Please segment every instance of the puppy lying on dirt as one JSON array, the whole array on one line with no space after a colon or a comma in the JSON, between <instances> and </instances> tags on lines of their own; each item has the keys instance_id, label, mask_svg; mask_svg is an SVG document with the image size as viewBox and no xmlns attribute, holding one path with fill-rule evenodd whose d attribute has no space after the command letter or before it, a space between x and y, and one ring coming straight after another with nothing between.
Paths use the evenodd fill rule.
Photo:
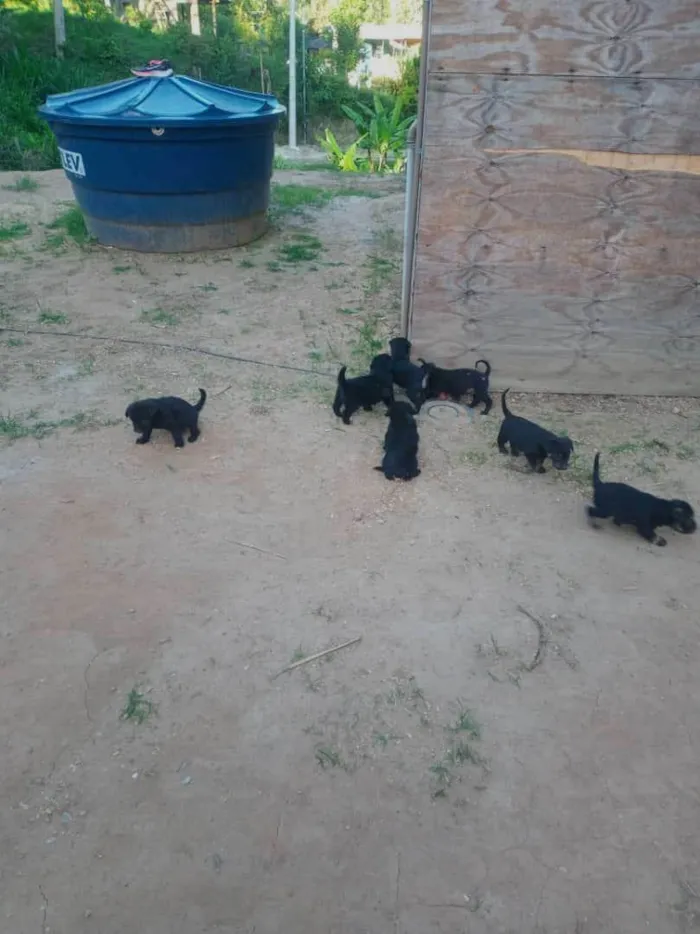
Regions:
<instances>
[{"instance_id":1,"label":"puppy lying on dirt","mask_svg":"<svg viewBox=\"0 0 700 934\"><path fill-rule=\"evenodd\" d=\"M684 534L694 533L697 527L693 509L688 503L682 500L666 500L645 492L623 483L601 481L599 472L600 454L596 453L594 461L593 480L593 496L594 506L587 506L587 516L595 528L594 518L611 518L616 526L632 525L645 540L660 546L667 545L666 539L656 533L656 528L666 526Z\"/></svg>"},{"instance_id":2,"label":"puppy lying on dirt","mask_svg":"<svg viewBox=\"0 0 700 934\"><path fill-rule=\"evenodd\" d=\"M489 379L491 371L491 367L488 361L481 359L476 361L475 368L445 369L419 358L420 363L428 376L425 397L429 399L450 398L458 402L470 392L474 392L469 407L473 408L484 402L483 416L490 412L493 403L489 391ZM482 372L477 368L482 363L486 369Z\"/></svg>"},{"instance_id":3,"label":"puppy lying on dirt","mask_svg":"<svg viewBox=\"0 0 700 934\"><path fill-rule=\"evenodd\" d=\"M338 373L338 384L332 408L335 415L343 420L343 424L350 425L352 415L361 408L367 411L371 411L374 405L383 402L389 407L393 402L393 387L391 379L387 379L385 374L381 372L373 372L359 377L351 378L346 377L347 366L343 366Z\"/></svg>"},{"instance_id":4,"label":"puppy lying on dirt","mask_svg":"<svg viewBox=\"0 0 700 934\"><path fill-rule=\"evenodd\" d=\"M555 469L561 470L567 469L573 449L573 443L567 436L558 436L533 422L513 415L507 407L506 398L509 388L502 393L502 409L504 416L497 439L498 447L501 453L507 453L505 445L509 443L511 456L524 454L531 469L539 473L545 473L543 462L549 456Z\"/></svg>"},{"instance_id":5,"label":"puppy lying on dirt","mask_svg":"<svg viewBox=\"0 0 700 934\"><path fill-rule=\"evenodd\" d=\"M389 410L389 424L384 441L384 449L385 453L381 464L374 469L382 472L388 480L400 479L408 481L420 475L421 471L418 467L417 460L419 437L412 406L408 402L399 401L393 403Z\"/></svg>"},{"instance_id":6,"label":"puppy lying on dirt","mask_svg":"<svg viewBox=\"0 0 700 934\"><path fill-rule=\"evenodd\" d=\"M170 432L174 440L175 447L184 448L184 431L189 430L189 442L195 442L200 434L198 426L198 416L204 405L207 397L205 390L200 388L200 399L194 406L180 397L164 397L141 400L131 403L126 410L125 417L131 419L135 433L141 433L135 443L142 444L149 443L153 429L163 429Z\"/></svg>"},{"instance_id":7,"label":"puppy lying on dirt","mask_svg":"<svg viewBox=\"0 0 700 934\"><path fill-rule=\"evenodd\" d=\"M428 380L428 375L424 368L410 362L411 342L404 338L394 338L389 343L392 361L393 381L405 391L417 414L425 400L425 392Z\"/></svg>"}]
</instances>

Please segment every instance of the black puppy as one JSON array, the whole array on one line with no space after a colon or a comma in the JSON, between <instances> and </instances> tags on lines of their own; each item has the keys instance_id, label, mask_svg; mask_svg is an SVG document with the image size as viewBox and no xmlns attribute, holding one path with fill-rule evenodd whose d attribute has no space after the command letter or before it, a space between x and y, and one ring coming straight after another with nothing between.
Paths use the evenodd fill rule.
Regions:
<instances>
[{"instance_id":1,"label":"black puppy","mask_svg":"<svg viewBox=\"0 0 700 934\"><path fill-rule=\"evenodd\" d=\"M615 525L633 525L640 536L649 542L661 546L666 545L666 539L656 533L656 527L666 526L685 534L695 533L697 527L693 509L688 503L682 500L666 500L645 492L623 483L609 483L601 481L599 472L600 454L596 453L594 461L593 480L593 497L594 505L587 507L587 515L591 521L597 518L612 518Z\"/></svg>"},{"instance_id":2,"label":"black puppy","mask_svg":"<svg viewBox=\"0 0 700 934\"><path fill-rule=\"evenodd\" d=\"M567 469L573 449L573 442L567 436L557 436L548 430L529 420L512 415L507 406L506 399L509 388L502 393L502 407L504 418L499 431L497 442L500 453L507 453L505 446L507 442L510 446L510 452L512 456L524 454L531 469L544 474L544 460L549 456L554 467L559 470Z\"/></svg>"},{"instance_id":3,"label":"black puppy","mask_svg":"<svg viewBox=\"0 0 700 934\"><path fill-rule=\"evenodd\" d=\"M377 471L382 471L387 479L392 480L397 479L410 480L420 475L421 471L418 467L417 460L419 437L414 416L415 412L409 403L399 401L392 404L388 413L390 421L384 440L384 457L380 466L375 467Z\"/></svg>"},{"instance_id":4,"label":"black puppy","mask_svg":"<svg viewBox=\"0 0 700 934\"><path fill-rule=\"evenodd\" d=\"M198 415L205 403L207 396L205 390L200 388L200 399L194 406L179 397L164 397L141 400L131 403L126 410L125 416L131 420L135 432L140 433L140 437L136 439L136 443L141 444L149 443L153 429L163 429L171 432L176 448L184 447L183 432L189 430L189 442L195 442L200 434L198 426Z\"/></svg>"},{"instance_id":5,"label":"black puppy","mask_svg":"<svg viewBox=\"0 0 700 934\"><path fill-rule=\"evenodd\" d=\"M411 342L404 338L394 338L389 343L392 362L393 381L399 386L404 389L417 413L425 400L425 392L428 381L428 374L424 368L410 362Z\"/></svg>"},{"instance_id":6,"label":"black puppy","mask_svg":"<svg viewBox=\"0 0 700 934\"><path fill-rule=\"evenodd\" d=\"M347 366L343 366L340 370L337 378L338 384L332 408L335 415L343 420L344 424L349 425L353 414L361 408L367 411L371 411L374 405L383 402L389 407L393 401L393 387L390 377L387 381L386 374L374 372L355 378L346 378L346 372Z\"/></svg>"},{"instance_id":7,"label":"black puppy","mask_svg":"<svg viewBox=\"0 0 700 934\"><path fill-rule=\"evenodd\" d=\"M491 367L488 361L481 359L476 361L475 368L443 369L432 363L427 362L420 358L418 359L428 376L425 399L437 399L445 396L458 401L472 391L474 395L468 407L475 408L479 403L484 403L483 415L487 415L490 411L493 403L489 391L489 379L491 371ZM477 368L482 363L486 368L484 373Z\"/></svg>"}]
</instances>

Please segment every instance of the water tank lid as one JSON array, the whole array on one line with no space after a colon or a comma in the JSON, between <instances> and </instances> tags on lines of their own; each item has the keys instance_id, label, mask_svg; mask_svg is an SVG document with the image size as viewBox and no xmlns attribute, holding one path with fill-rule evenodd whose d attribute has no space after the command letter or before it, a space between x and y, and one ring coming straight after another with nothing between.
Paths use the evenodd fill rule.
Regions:
<instances>
[{"instance_id":1,"label":"water tank lid","mask_svg":"<svg viewBox=\"0 0 700 934\"><path fill-rule=\"evenodd\" d=\"M123 125L132 126L157 124L170 126L202 124L252 123L270 120L286 111L273 95L252 92L198 80L187 76L172 75L168 77L135 77L99 86L48 96L45 104L39 108L39 113L48 120L97 125Z\"/></svg>"}]
</instances>

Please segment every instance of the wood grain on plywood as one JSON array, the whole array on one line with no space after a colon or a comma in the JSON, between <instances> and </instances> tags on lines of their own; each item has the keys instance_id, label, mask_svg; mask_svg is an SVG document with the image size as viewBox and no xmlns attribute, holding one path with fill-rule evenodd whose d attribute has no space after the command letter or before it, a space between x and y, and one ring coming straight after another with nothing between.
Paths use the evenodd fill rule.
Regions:
<instances>
[{"instance_id":1,"label":"wood grain on plywood","mask_svg":"<svg viewBox=\"0 0 700 934\"><path fill-rule=\"evenodd\" d=\"M672 303L677 283L667 283L651 278L646 282L654 297L652 305L660 310L656 318L632 318L639 305L634 293L611 296L607 301L549 294L545 290L536 295L523 294L519 289L500 286L493 293L483 292L470 300L460 297L449 278L452 272L436 267L432 270L423 267L416 291L417 307L429 302L430 314L414 314L411 331L415 354L447 366L473 365L475 358L488 358L494 367L494 387L514 386L531 391L681 395L700 395L697 361L700 338L697 313L687 300L674 307Z\"/></svg>"},{"instance_id":2,"label":"wood grain on plywood","mask_svg":"<svg viewBox=\"0 0 700 934\"><path fill-rule=\"evenodd\" d=\"M476 76L444 74L430 76L428 84L426 138L430 142L440 139L462 139L479 148L500 149L582 149L633 153L700 154L700 108L698 104L698 85L694 82L610 78L586 79L539 77Z\"/></svg>"},{"instance_id":3,"label":"wood grain on plywood","mask_svg":"<svg viewBox=\"0 0 700 934\"><path fill-rule=\"evenodd\" d=\"M488 154L461 139L429 141L424 157L411 335L420 355L444 365L466 365L477 356L493 356L494 366L512 382L525 388L558 391L700 393L700 276L697 272L696 246L700 239L700 176L652 172L632 173L620 169L592 167L565 155L539 152Z\"/></svg>"},{"instance_id":4,"label":"wood grain on plywood","mask_svg":"<svg viewBox=\"0 0 700 934\"><path fill-rule=\"evenodd\" d=\"M696 0L527 0L433 0L429 70L477 74L510 72L516 74L622 76L638 75L689 78L700 78L700 20Z\"/></svg>"}]
</instances>

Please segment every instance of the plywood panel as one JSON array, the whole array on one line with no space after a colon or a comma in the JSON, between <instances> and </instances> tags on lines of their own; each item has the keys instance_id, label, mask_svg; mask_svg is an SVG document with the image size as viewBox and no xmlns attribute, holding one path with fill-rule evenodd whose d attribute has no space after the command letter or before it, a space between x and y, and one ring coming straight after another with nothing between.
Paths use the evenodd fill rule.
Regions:
<instances>
[{"instance_id":1,"label":"plywood panel","mask_svg":"<svg viewBox=\"0 0 700 934\"><path fill-rule=\"evenodd\" d=\"M426 135L427 141L455 138L471 142L475 148L502 149L537 148L611 150L633 153L700 153L700 85L686 81L659 81L614 78L585 79L538 77L476 76L444 74L430 76L428 81ZM700 56L700 39L698 35L698 60Z\"/></svg>"},{"instance_id":2,"label":"plywood panel","mask_svg":"<svg viewBox=\"0 0 700 934\"><path fill-rule=\"evenodd\" d=\"M510 72L516 74L622 76L636 75L693 78L700 78L700 19L697 0L433 0L429 68L431 72L442 71L478 74Z\"/></svg>"},{"instance_id":3,"label":"plywood panel","mask_svg":"<svg viewBox=\"0 0 700 934\"><path fill-rule=\"evenodd\" d=\"M444 365L465 365L479 356L489 356L500 379L524 388L556 391L700 393L700 280L696 250L700 239L700 176L594 168L568 157L527 153L490 155L473 148L473 141L431 140L425 151L411 335L419 353Z\"/></svg>"},{"instance_id":4,"label":"plywood panel","mask_svg":"<svg viewBox=\"0 0 700 934\"><path fill-rule=\"evenodd\" d=\"M532 391L682 395L700 396L698 360L700 353L700 306L683 281L650 279L636 284L647 289L650 301L641 307L635 289L600 299L549 294L544 288L534 295L498 282L491 291L483 285L477 295L466 295L459 290L459 276L455 270L425 261L418 272L415 308L430 309L428 314L414 314L411 332L416 354L446 366L468 366L481 356L492 361L494 388L515 387ZM659 311L656 315L649 314L652 307Z\"/></svg>"}]
</instances>

